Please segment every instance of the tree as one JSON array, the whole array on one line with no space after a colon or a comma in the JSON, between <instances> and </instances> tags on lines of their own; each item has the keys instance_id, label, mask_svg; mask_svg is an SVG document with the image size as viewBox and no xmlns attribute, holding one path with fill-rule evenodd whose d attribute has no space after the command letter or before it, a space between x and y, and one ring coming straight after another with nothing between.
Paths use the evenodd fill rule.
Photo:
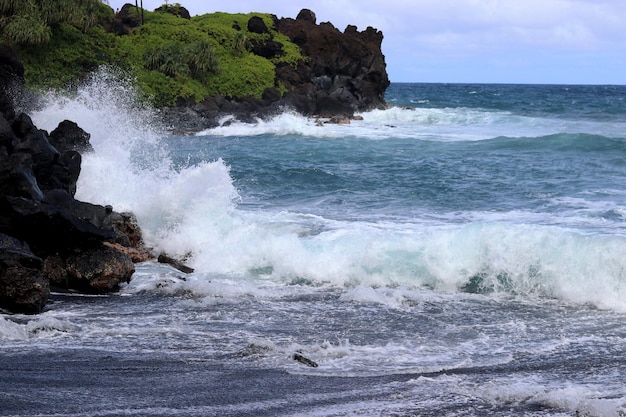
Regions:
<instances>
[{"instance_id":1,"label":"tree","mask_svg":"<svg viewBox=\"0 0 626 417\"><path fill-rule=\"evenodd\" d=\"M168 76L173 77L180 74L188 74L195 78L199 78L207 74L213 73L214 74L219 73L219 58L210 44L208 40L199 40L187 45L183 45L177 42L173 42L153 48L146 53L144 57L144 64L145 68L161 72Z\"/></svg>"},{"instance_id":2,"label":"tree","mask_svg":"<svg viewBox=\"0 0 626 417\"><path fill-rule=\"evenodd\" d=\"M140 20L141 25L143 25L144 21L144 17L143 0L139 1L141 2L139 4L138 0L135 0L135 5L136 9L138 12L138 16Z\"/></svg>"}]
</instances>

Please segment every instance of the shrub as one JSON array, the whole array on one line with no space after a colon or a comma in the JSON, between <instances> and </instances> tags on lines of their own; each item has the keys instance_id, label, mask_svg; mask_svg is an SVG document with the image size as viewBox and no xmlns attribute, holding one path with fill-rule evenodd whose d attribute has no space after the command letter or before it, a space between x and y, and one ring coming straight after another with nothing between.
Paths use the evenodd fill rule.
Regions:
<instances>
[{"instance_id":1,"label":"shrub","mask_svg":"<svg viewBox=\"0 0 626 417\"><path fill-rule=\"evenodd\" d=\"M14 11L28 3L54 3L54 0L0 0L0 29L4 21L3 35L14 39L10 42L17 50L25 64L27 85L32 88L59 88L73 83L102 64L113 65L131 73L138 83L140 91L156 106L174 105L178 99L194 96L198 99L219 94L229 97L260 96L267 87L275 87L275 64L282 63L296 64L302 57L300 49L285 36L274 31L272 17L264 14L239 14L215 13L183 19L168 13L145 12L145 23L123 37L106 32L103 26L97 24L85 30L79 23L91 24L88 8L83 9L83 20L71 18L71 22L49 24L42 18L37 26L32 19L26 24ZM282 43L286 54L270 59L263 58L248 52L249 42L270 39ZM107 22L113 18L112 8L94 0L59 0L59 3L91 5L93 14L98 22ZM247 32L247 22L252 15L263 17L271 31L268 35ZM59 20L52 8L47 21ZM16 25L14 30L8 24ZM285 86L277 86L283 91ZM28 45L38 44L37 48Z\"/></svg>"}]
</instances>

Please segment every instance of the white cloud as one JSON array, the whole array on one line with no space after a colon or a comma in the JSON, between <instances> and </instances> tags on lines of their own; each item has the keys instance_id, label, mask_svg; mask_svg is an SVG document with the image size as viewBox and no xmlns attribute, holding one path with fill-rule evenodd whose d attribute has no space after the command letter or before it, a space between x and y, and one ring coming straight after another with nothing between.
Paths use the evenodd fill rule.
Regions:
<instances>
[{"instance_id":1,"label":"white cloud","mask_svg":"<svg viewBox=\"0 0 626 417\"><path fill-rule=\"evenodd\" d=\"M200 14L218 11L247 13L253 11L273 13L280 17L295 17L301 8L309 8L315 12L319 21L330 21L341 31L350 23L362 30L371 25L384 32L383 51L387 58L388 70L392 79L408 80L408 67L429 66L428 59L436 58L440 73L453 74L457 71L459 79L467 74L458 67L463 59L487 62L509 62L522 68L525 63L536 68L538 64L549 65L550 60L565 59L576 63L575 55L584 55L589 62L595 54L598 60L610 60L615 72L611 82L620 79L626 81L626 63L622 56L626 56L626 25L622 22L626 12L626 0L369 0L318 0L314 2L294 0L237 1L223 2L200 0L177 0L194 14ZM162 0L143 0L144 7L151 10L162 4ZM123 0L110 0L111 7L121 7ZM446 59L450 66L445 68Z\"/></svg>"}]
</instances>

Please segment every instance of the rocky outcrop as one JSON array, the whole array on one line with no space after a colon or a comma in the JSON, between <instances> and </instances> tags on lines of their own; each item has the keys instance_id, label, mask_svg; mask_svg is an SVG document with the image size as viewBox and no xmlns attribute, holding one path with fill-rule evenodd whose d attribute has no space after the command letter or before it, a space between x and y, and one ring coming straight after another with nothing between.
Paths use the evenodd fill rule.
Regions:
<instances>
[{"instance_id":1,"label":"rocky outcrop","mask_svg":"<svg viewBox=\"0 0 626 417\"><path fill-rule=\"evenodd\" d=\"M25 313L38 313L42 311L46 303L50 290L48 281L43 278L42 267L42 260L31 252L27 244L9 236L0 233L0 307L14 312Z\"/></svg>"},{"instance_id":2,"label":"rocky outcrop","mask_svg":"<svg viewBox=\"0 0 626 417\"><path fill-rule=\"evenodd\" d=\"M277 77L289 90L285 98L289 102L299 111L306 114L331 115L351 115L353 112L385 107L384 93L389 84L384 56L381 49L383 37L383 33L371 27L362 32L358 32L356 26L348 26L343 33L338 30L330 23L316 24L316 17L312 11L303 9L295 20L289 18L279 19L277 27L278 31L286 35L301 48L303 54L308 59L299 63L297 67L283 65L277 68Z\"/></svg>"},{"instance_id":3,"label":"rocky outcrop","mask_svg":"<svg viewBox=\"0 0 626 417\"><path fill-rule=\"evenodd\" d=\"M382 32L370 27L360 33L355 26L348 26L343 33L329 23L317 24L315 14L304 8L295 19L288 18L274 19L275 30L287 36L300 47L304 58L297 65L279 64L276 69L276 85L286 86L287 92L283 95L278 88L267 88L261 98L246 97L230 98L221 96L209 97L198 103L180 102L179 107L162 109L162 115L167 125L183 127L178 133L192 132L218 125L224 115L232 115L239 121L252 122L291 108L301 114L328 118L337 116L350 118L355 112L386 108L384 94L389 83L384 56L381 51L383 36ZM266 34L265 40L252 42L250 51L260 56L270 58L283 54L283 45L272 37L263 19L254 16L249 19L247 28L250 32Z\"/></svg>"},{"instance_id":4,"label":"rocky outcrop","mask_svg":"<svg viewBox=\"0 0 626 417\"><path fill-rule=\"evenodd\" d=\"M129 282L135 267L129 255L110 246L131 247L132 243L140 245L141 240L136 230L131 233L130 216L113 212L112 208L79 201L74 198L81 162L81 152L90 152L89 135L74 123L65 120L50 134L37 128L26 114L14 111L10 94L23 84L23 69L19 60L10 48L0 45L0 308L15 312L34 313L41 311L45 305L51 285L80 291L101 293L115 290L121 282Z\"/></svg>"},{"instance_id":5,"label":"rocky outcrop","mask_svg":"<svg viewBox=\"0 0 626 417\"><path fill-rule=\"evenodd\" d=\"M163 5L159 7L154 10L156 12L168 13L181 18L189 20L191 16L188 10L184 7L177 3L173 5Z\"/></svg>"},{"instance_id":6,"label":"rocky outcrop","mask_svg":"<svg viewBox=\"0 0 626 417\"><path fill-rule=\"evenodd\" d=\"M130 33L133 28L138 27L141 23L142 18L139 10L132 5L126 2L120 10L116 11L115 17L111 25L111 30L118 35L126 35Z\"/></svg>"},{"instance_id":7,"label":"rocky outcrop","mask_svg":"<svg viewBox=\"0 0 626 417\"><path fill-rule=\"evenodd\" d=\"M50 132L49 139L51 145L61 152L68 151L75 151L80 153L89 152L93 152L93 148L89 141L90 139L90 134L86 132L75 123L71 121L65 120L60 123L56 129Z\"/></svg>"}]
</instances>

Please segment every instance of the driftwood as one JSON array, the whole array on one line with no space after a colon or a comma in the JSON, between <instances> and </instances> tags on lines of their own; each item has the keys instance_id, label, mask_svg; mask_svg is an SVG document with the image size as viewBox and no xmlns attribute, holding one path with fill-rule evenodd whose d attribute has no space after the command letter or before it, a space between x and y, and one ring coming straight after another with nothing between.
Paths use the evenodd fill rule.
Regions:
<instances>
[{"instance_id":1,"label":"driftwood","mask_svg":"<svg viewBox=\"0 0 626 417\"><path fill-rule=\"evenodd\" d=\"M158 257L157 259L159 263L163 263L168 264L172 266L182 272L189 274L194 272L194 269L185 265L181 262L173 258L172 258L165 254L161 253Z\"/></svg>"},{"instance_id":2,"label":"driftwood","mask_svg":"<svg viewBox=\"0 0 626 417\"><path fill-rule=\"evenodd\" d=\"M309 359L298 353L293 354L293 359L303 364L304 365L311 367L318 367L318 364L310 359Z\"/></svg>"}]
</instances>

